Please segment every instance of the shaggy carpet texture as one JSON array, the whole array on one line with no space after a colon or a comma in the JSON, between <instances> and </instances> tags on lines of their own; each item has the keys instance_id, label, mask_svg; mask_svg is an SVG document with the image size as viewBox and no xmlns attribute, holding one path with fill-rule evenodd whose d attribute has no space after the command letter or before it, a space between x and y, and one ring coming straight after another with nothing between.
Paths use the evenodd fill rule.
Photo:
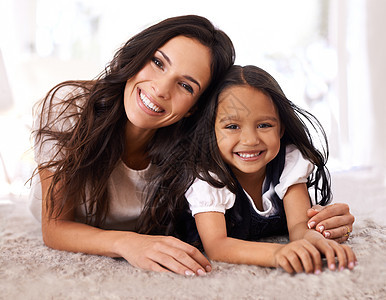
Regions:
<instances>
[{"instance_id":1,"label":"shaggy carpet texture","mask_svg":"<svg viewBox=\"0 0 386 300\"><path fill-rule=\"evenodd\" d=\"M333 184L335 202L348 202L356 219L353 233L347 243L354 249L360 264L352 271L330 271L326 269L319 275L310 275L304 274L290 275L282 270L243 265L237 265L213 262L213 271L205 277L188 278L174 274L162 274L140 270L131 266L125 260L75 253L71 253L49 249L43 243L40 230L40 224L35 221L28 210L28 203L24 198L12 196L0 201L0 299L228 299L386 299L386 224L385 220L386 190L384 173L373 169L333 173ZM286 236L275 239L280 242L287 242Z\"/></svg>"}]
</instances>

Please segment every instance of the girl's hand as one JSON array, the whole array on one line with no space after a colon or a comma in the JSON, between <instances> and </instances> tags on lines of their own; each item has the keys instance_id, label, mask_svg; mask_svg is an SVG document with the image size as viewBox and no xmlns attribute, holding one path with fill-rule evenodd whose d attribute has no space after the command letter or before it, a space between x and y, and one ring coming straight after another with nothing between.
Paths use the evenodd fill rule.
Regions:
<instances>
[{"instance_id":1,"label":"girl's hand","mask_svg":"<svg viewBox=\"0 0 386 300\"><path fill-rule=\"evenodd\" d=\"M324 235L324 237L334 240L339 243L346 241L349 237L349 235L353 228L353 224L355 220L354 216L350 213L348 205L343 203L337 203L323 207L319 205L315 205L310 209L308 209L307 214L309 218L308 225L309 229L313 228Z\"/></svg>"},{"instance_id":2,"label":"girl's hand","mask_svg":"<svg viewBox=\"0 0 386 300\"><path fill-rule=\"evenodd\" d=\"M144 235L133 233L128 233L131 234L130 238L121 240L117 244L117 252L132 265L147 270L162 272L174 272L178 274L191 276L195 275L206 275L206 273L211 271L211 266L207 258L196 248L176 238L169 236L158 236Z\"/></svg>"},{"instance_id":3,"label":"girl's hand","mask_svg":"<svg viewBox=\"0 0 386 300\"><path fill-rule=\"evenodd\" d=\"M326 239L319 233L313 230L309 230L305 233L304 238L309 242L326 257L328 267L331 271L336 269L335 257L337 257L338 263L338 269L342 270L345 268L353 269L357 261L355 254L349 246L337 243L336 241Z\"/></svg>"},{"instance_id":4,"label":"girl's hand","mask_svg":"<svg viewBox=\"0 0 386 300\"><path fill-rule=\"evenodd\" d=\"M280 248L274 253L274 257L276 262L276 267L281 267L289 273L299 273L304 271L307 273L315 272L317 274L321 272L322 266L321 256L318 250L308 241L304 239L300 239L289 243Z\"/></svg>"}]
</instances>

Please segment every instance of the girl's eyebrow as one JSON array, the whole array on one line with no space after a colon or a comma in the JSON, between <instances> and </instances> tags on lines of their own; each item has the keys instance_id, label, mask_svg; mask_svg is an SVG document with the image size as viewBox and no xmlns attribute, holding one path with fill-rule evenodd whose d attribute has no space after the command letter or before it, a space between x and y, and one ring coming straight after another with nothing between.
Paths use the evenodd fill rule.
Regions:
<instances>
[{"instance_id":1,"label":"girl's eyebrow","mask_svg":"<svg viewBox=\"0 0 386 300\"><path fill-rule=\"evenodd\" d=\"M197 80L196 80L192 77L188 75L183 75L184 78L196 84L199 88L199 90L201 90L201 86ZM168 56L162 51L158 49L157 51L161 54L170 66L172 66L172 62Z\"/></svg>"},{"instance_id":2,"label":"girl's eyebrow","mask_svg":"<svg viewBox=\"0 0 386 300\"><path fill-rule=\"evenodd\" d=\"M226 115L219 120L220 123L224 122L233 121L239 121L239 116L235 115ZM260 118L259 118L258 122L269 121L275 122L279 122L279 121L276 117L272 116L264 116ZM219 113L224 115L226 113Z\"/></svg>"},{"instance_id":3,"label":"girl's eyebrow","mask_svg":"<svg viewBox=\"0 0 386 300\"><path fill-rule=\"evenodd\" d=\"M235 115L226 115L219 120L220 123L232 121L238 121L239 119L239 117Z\"/></svg>"}]
</instances>

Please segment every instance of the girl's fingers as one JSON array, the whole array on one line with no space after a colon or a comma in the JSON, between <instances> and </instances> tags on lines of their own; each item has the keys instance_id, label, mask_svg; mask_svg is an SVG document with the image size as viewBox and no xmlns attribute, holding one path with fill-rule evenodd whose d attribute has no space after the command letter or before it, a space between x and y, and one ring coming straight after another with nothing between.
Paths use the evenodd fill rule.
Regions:
<instances>
[{"instance_id":1,"label":"girl's fingers","mask_svg":"<svg viewBox=\"0 0 386 300\"><path fill-rule=\"evenodd\" d=\"M307 263L307 259L304 255L304 257L299 256L297 253L293 252L291 254L287 256L288 261L290 262L291 266L297 274L303 272L303 263L302 265L303 259L306 261L306 264L310 262L310 258Z\"/></svg>"},{"instance_id":2,"label":"girl's fingers","mask_svg":"<svg viewBox=\"0 0 386 300\"><path fill-rule=\"evenodd\" d=\"M287 258L296 273L300 273L304 271L307 273L311 273L314 271L314 267L313 258L310 252L314 252L312 253L315 254L314 250L317 252L316 248L313 246L307 241L303 240L304 241L298 241L298 243L294 245L293 251L288 254Z\"/></svg>"},{"instance_id":3,"label":"girl's fingers","mask_svg":"<svg viewBox=\"0 0 386 300\"><path fill-rule=\"evenodd\" d=\"M282 268L288 273L293 274L295 271L288 260L285 256L281 256L283 257L280 257L278 261L278 265Z\"/></svg>"},{"instance_id":4,"label":"girl's fingers","mask_svg":"<svg viewBox=\"0 0 386 300\"><path fill-rule=\"evenodd\" d=\"M342 246L334 242L331 242L331 246L334 250L337 258L338 260L338 269L341 270L342 270L347 267L347 258L346 253Z\"/></svg>"},{"instance_id":5,"label":"girl's fingers","mask_svg":"<svg viewBox=\"0 0 386 300\"><path fill-rule=\"evenodd\" d=\"M322 261L320 253L311 243L309 245L305 245L306 249L307 247L308 252L312 258L313 264L313 269L310 271L312 271L317 274L318 274L321 272L322 268Z\"/></svg>"},{"instance_id":6,"label":"girl's fingers","mask_svg":"<svg viewBox=\"0 0 386 300\"><path fill-rule=\"evenodd\" d=\"M330 243L334 243L333 241L323 240L319 242L318 242L316 246L319 251L324 254L327 261L327 265L330 270L335 270L336 266L335 265L335 253L334 249L330 246Z\"/></svg>"},{"instance_id":7,"label":"girl's fingers","mask_svg":"<svg viewBox=\"0 0 386 300\"><path fill-rule=\"evenodd\" d=\"M346 245L342 245L342 246L346 252L346 253L348 260L348 267L351 271L354 268L357 263L357 259L355 254L350 247Z\"/></svg>"}]
</instances>

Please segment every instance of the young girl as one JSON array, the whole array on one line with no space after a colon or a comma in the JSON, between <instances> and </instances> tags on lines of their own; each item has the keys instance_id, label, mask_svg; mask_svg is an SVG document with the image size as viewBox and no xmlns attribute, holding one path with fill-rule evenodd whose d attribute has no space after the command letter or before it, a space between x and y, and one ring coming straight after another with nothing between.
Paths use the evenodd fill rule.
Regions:
<instances>
[{"instance_id":1,"label":"young girl","mask_svg":"<svg viewBox=\"0 0 386 300\"><path fill-rule=\"evenodd\" d=\"M349 247L327 239L319 232L309 229L307 211L310 207L309 189L311 198L323 205L329 202L331 197L328 172L325 166L327 153L323 154L316 149L311 134L306 126L306 121L320 131L327 147L324 131L319 123L313 116L297 107L286 98L278 84L268 73L256 67L250 66L243 67L233 66L217 89L210 104L205 110L195 130L181 147L187 147L191 152L182 157L177 157L176 169L180 178L196 178L185 194L196 223L199 235L206 253L211 259L233 263L254 264L269 267L282 267L288 272L312 272L319 273L322 269L321 252L326 256L328 265L331 270L335 270L335 256L339 262L339 270L347 267L352 269L356 261L355 255ZM272 243L256 242L258 238L289 233L290 243L286 245ZM168 183L171 192L186 189L183 183ZM194 242L194 228L190 223L190 233L184 234L187 241Z\"/></svg>"}]
</instances>

